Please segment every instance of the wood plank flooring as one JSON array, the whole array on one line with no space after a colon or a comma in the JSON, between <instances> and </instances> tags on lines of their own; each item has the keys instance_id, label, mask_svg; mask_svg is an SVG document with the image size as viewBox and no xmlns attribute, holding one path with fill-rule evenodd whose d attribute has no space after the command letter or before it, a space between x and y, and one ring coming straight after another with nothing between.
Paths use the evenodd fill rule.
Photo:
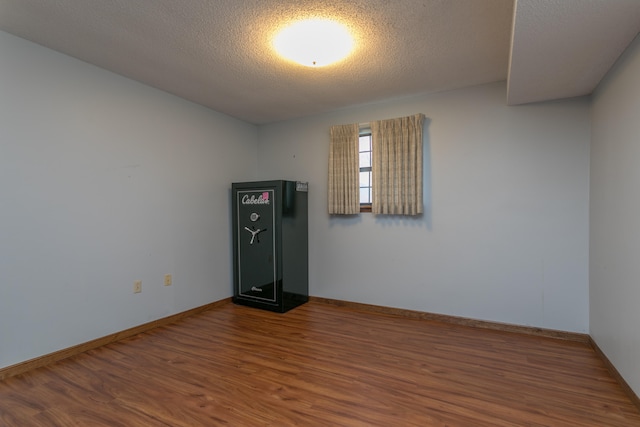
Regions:
<instances>
[{"instance_id":1,"label":"wood plank flooring","mask_svg":"<svg viewBox=\"0 0 640 427\"><path fill-rule=\"evenodd\" d=\"M0 426L7 426L245 426L511 426L611 426L640 426L640 412L626 395L588 344L461 326L311 302L284 314L280 314L227 304L165 326L0 382Z\"/></svg>"}]
</instances>

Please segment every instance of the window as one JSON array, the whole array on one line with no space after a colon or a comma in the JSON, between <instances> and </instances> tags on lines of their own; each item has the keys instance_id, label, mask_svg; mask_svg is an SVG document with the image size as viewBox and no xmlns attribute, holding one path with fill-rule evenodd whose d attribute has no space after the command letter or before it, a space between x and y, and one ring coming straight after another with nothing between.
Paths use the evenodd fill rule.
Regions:
<instances>
[{"instance_id":1,"label":"window","mask_svg":"<svg viewBox=\"0 0 640 427\"><path fill-rule=\"evenodd\" d=\"M365 129L360 131L359 140L359 184L360 212L371 212L372 200L372 184L371 180L372 166L372 150L371 133L370 129Z\"/></svg>"},{"instance_id":2,"label":"window","mask_svg":"<svg viewBox=\"0 0 640 427\"><path fill-rule=\"evenodd\" d=\"M371 212L377 215L419 215L423 213L423 188L422 175L424 114L416 114L412 116L375 121L365 125L353 124L331 126L330 133L328 191L328 214L352 215L362 212Z\"/></svg>"}]
</instances>

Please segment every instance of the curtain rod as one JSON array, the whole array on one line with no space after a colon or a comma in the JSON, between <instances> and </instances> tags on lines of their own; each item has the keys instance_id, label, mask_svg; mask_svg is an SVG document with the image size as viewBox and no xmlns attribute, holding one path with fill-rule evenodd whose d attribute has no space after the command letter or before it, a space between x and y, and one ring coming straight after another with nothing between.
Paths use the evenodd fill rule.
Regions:
<instances>
[{"instance_id":1,"label":"curtain rod","mask_svg":"<svg viewBox=\"0 0 640 427\"><path fill-rule=\"evenodd\" d=\"M359 123L358 126L362 128L363 127L367 128L368 126L370 129L371 125L371 122L362 122L364 123ZM424 113L418 113L423 116L424 116ZM408 116L411 117L413 116Z\"/></svg>"}]
</instances>

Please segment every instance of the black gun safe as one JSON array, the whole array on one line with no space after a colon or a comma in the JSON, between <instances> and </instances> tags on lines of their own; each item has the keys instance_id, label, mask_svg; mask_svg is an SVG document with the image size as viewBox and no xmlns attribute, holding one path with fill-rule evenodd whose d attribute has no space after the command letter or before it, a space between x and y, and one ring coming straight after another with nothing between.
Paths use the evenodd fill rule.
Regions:
<instances>
[{"instance_id":1,"label":"black gun safe","mask_svg":"<svg viewBox=\"0 0 640 427\"><path fill-rule=\"evenodd\" d=\"M234 303L283 313L308 301L308 183L292 181L276 180L272 181L232 183L233 252L234 270Z\"/></svg>"}]
</instances>

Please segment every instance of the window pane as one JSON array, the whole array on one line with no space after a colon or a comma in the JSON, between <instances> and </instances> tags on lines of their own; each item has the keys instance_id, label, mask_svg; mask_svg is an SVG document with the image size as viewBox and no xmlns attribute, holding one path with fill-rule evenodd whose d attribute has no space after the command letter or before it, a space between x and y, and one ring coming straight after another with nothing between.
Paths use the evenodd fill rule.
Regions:
<instances>
[{"instance_id":1,"label":"window pane","mask_svg":"<svg viewBox=\"0 0 640 427\"><path fill-rule=\"evenodd\" d=\"M366 187L364 188L360 188L360 203L371 203L370 194L370 187Z\"/></svg>"},{"instance_id":2,"label":"window pane","mask_svg":"<svg viewBox=\"0 0 640 427\"><path fill-rule=\"evenodd\" d=\"M371 152L361 152L359 156L359 164L360 168L365 167L371 167Z\"/></svg>"},{"instance_id":3,"label":"window pane","mask_svg":"<svg viewBox=\"0 0 640 427\"><path fill-rule=\"evenodd\" d=\"M359 137L359 146L360 186L360 204L371 204L371 169L372 167L371 162L372 158L371 149L371 134L364 134Z\"/></svg>"},{"instance_id":4,"label":"window pane","mask_svg":"<svg viewBox=\"0 0 640 427\"><path fill-rule=\"evenodd\" d=\"M359 139L359 151L361 152L366 151L370 151L371 149L371 139L370 135L366 135L364 136L360 136Z\"/></svg>"},{"instance_id":5,"label":"window pane","mask_svg":"<svg viewBox=\"0 0 640 427\"><path fill-rule=\"evenodd\" d=\"M369 187L371 186L370 181L370 176L371 172L360 172L360 187Z\"/></svg>"}]
</instances>

